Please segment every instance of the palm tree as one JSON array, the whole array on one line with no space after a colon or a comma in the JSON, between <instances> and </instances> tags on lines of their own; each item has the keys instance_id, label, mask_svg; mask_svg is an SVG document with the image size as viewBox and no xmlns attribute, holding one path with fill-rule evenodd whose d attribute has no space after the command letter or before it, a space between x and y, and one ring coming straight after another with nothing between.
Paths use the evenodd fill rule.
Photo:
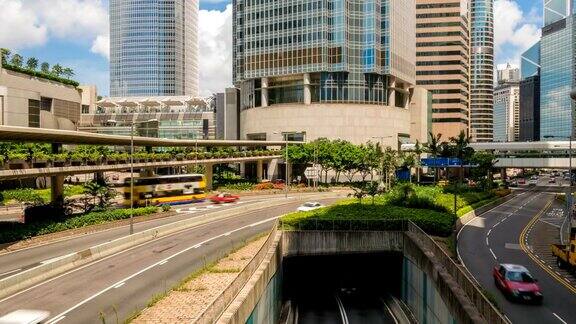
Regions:
<instances>
[{"instance_id":1,"label":"palm tree","mask_svg":"<svg viewBox=\"0 0 576 324\"><path fill-rule=\"evenodd\" d=\"M43 62L40 67L41 72L46 73L44 74L49 74L50 72L50 67L49 63L45 62Z\"/></svg>"},{"instance_id":2,"label":"palm tree","mask_svg":"<svg viewBox=\"0 0 576 324\"><path fill-rule=\"evenodd\" d=\"M73 77L75 74L71 68L67 67L68 68L64 68L62 73L63 73L64 76L69 79Z\"/></svg>"},{"instance_id":3,"label":"palm tree","mask_svg":"<svg viewBox=\"0 0 576 324\"><path fill-rule=\"evenodd\" d=\"M462 168L462 164L464 160L470 158L473 151L469 146L470 142L470 137L464 132L466 131L461 131L457 137L450 137L450 141L453 145L453 152L457 158L461 160L461 166L459 174L460 182L462 182L463 176Z\"/></svg>"},{"instance_id":4,"label":"palm tree","mask_svg":"<svg viewBox=\"0 0 576 324\"><path fill-rule=\"evenodd\" d=\"M428 143L424 144L427 151L433 158L437 158L440 154L442 150L442 140L441 142L442 134L439 134L441 133L435 135L431 132L429 132L429 139ZM434 170L434 183L436 184L438 180L438 170L436 167Z\"/></svg>"},{"instance_id":5,"label":"palm tree","mask_svg":"<svg viewBox=\"0 0 576 324\"><path fill-rule=\"evenodd\" d=\"M54 76L59 77L63 74L63 69L61 65L57 64L52 67L52 72L51 72Z\"/></svg>"},{"instance_id":6,"label":"palm tree","mask_svg":"<svg viewBox=\"0 0 576 324\"><path fill-rule=\"evenodd\" d=\"M27 69L31 71L35 71L37 69L38 65L38 59L32 57L28 59L26 63Z\"/></svg>"},{"instance_id":7,"label":"palm tree","mask_svg":"<svg viewBox=\"0 0 576 324\"><path fill-rule=\"evenodd\" d=\"M23 62L23 58L22 56L18 54L14 54L11 59L10 64L17 67L22 67Z\"/></svg>"},{"instance_id":8,"label":"palm tree","mask_svg":"<svg viewBox=\"0 0 576 324\"><path fill-rule=\"evenodd\" d=\"M420 170L421 164L421 158L423 151L423 147L419 140L416 140L415 146L414 148L414 152L416 159L417 182L418 183L420 183L420 178L421 168Z\"/></svg>"},{"instance_id":9,"label":"palm tree","mask_svg":"<svg viewBox=\"0 0 576 324\"><path fill-rule=\"evenodd\" d=\"M11 52L9 49L5 48L0 48L1 63L2 65L6 65L11 54Z\"/></svg>"}]
</instances>

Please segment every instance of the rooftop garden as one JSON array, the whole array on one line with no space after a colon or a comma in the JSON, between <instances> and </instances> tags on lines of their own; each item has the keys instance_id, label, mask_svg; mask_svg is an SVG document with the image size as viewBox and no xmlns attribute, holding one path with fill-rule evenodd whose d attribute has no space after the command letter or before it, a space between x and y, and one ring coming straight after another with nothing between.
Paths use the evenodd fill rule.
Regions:
<instances>
[{"instance_id":1,"label":"rooftop garden","mask_svg":"<svg viewBox=\"0 0 576 324\"><path fill-rule=\"evenodd\" d=\"M74 75L74 71L68 67L63 67L59 64L56 64L51 67L49 63L45 62L39 63L38 58L31 57L24 61L24 57L17 53L13 54L9 49L2 48L0 49L1 61L1 66L8 70L26 74L32 76L49 80L76 87L80 84L79 83L71 79Z\"/></svg>"}]
</instances>

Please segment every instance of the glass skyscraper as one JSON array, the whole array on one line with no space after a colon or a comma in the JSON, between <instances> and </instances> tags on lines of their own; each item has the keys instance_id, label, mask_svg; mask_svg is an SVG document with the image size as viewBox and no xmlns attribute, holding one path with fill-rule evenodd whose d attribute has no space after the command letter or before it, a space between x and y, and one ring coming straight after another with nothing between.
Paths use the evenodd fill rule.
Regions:
<instances>
[{"instance_id":1,"label":"glass skyscraper","mask_svg":"<svg viewBox=\"0 0 576 324\"><path fill-rule=\"evenodd\" d=\"M540 66L541 64L540 77L540 137L543 141L547 136L568 137L572 134L573 119L572 118L573 104L570 96L570 92L574 85L574 31L573 16L568 17L547 25L542 30Z\"/></svg>"},{"instance_id":2,"label":"glass skyscraper","mask_svg":"<svg viewBox=\"0 0 576 324\"><path fill-rule=\"evenodd\" d=\"M199 4L198 0L176 0L164 1L142 0L110 0L110 94L114 97L151 96L180 96L184 95L198 96L198 16Z\"/></svg>"},{"instance_id":3,"label":"glass skyscraper","mask_svg":"<svg viewBox=\"0 0 576 324\"><path fill-rule=\"evenodd\" d=\"M520 70L521 78L524 79L530 77L535 76L539 74L540 66L540 46L542 45L538 42L524 52L521 56L521 63Z\"/></svg>"},{"instance_id":4,"label":"glass skyscraper","mask_svg":"<svg viewBox=\"0 0 576 324\"><path fill-rule=\"evenodd\" d=\"M470 81L470 117L471 129L470 134L473 141L482 142L489 142L493 140L493 86L494 64L494 29L493 6L493 0L471 0L471 58Z\"/></svg>"},{"instance_id":5,"label":"glass skyscraper","mask_svg":"<svg viewBox=\"0 0 576 324\"><path fill-rule=\"evenodd\" d=\"M563 19L569 16L571 11L570 5L572 0L543 0L544 8L543 12L544 16L543 18L544 22L544 26L546 26Z\"/></svg>"},{"instance_id":6,"label":"glass skyscraper","mask_svg":"<svg viewBox=\"0 0 576 324\"><path fill-rule=\"evenodd\" d=\"M265 0L234 0L233 26L234 30L234 83L241 88L241 105L243 109L284 103L360 103L405 106L409 98L409 88L415 84L415 0L394 1L390 0L328 0L324 1L292 0L279 1Z\"/></svg>"}]
</instances>

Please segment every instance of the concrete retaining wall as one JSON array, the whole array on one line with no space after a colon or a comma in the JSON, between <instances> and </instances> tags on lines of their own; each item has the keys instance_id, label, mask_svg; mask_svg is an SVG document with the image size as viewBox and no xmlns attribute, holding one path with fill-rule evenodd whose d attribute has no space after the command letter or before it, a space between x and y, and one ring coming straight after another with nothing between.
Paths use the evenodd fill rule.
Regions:
<instances>
[{"instance_id":1,"label":"concrete retaining wall","mask_svg":"<svg viewBox=\"0 0 576 324\"><path fill-rule=\"evenodd\" d=\"M5 278L0 281L0 298L8 296L18 291L25 289L45 280L80 266L113 254L126 249L184 230L218 220L238 215L243 213L257 211L263 209L286 204L292 203L297 200L293 198L280 203L278 201L266 202L261 202L209 214L164 225L110 241L90 248L53 259L38 266ZM331 197L335 197L335 194L327 194L315 195L307 198L319 199Z\"/></svg>"},{"instance_id":2,"label":"concrete retaining wall","mask_svg":"<svg viewBox=\"0 0 576 324\"><path fill-rule=\"evenodd\" d=\"M407 232L340 232L318 231L297 231L279 232L265 259L244 288L217 323L244 324L257 304L270 281L279 270L284 256L319 255L344 253L401 252L431 279L437 292L457 323L478 323L503 324L507 322L503 316L487 301L474 284L432 240L413 224L409 224Z\"/></svg>"}]
</instances>

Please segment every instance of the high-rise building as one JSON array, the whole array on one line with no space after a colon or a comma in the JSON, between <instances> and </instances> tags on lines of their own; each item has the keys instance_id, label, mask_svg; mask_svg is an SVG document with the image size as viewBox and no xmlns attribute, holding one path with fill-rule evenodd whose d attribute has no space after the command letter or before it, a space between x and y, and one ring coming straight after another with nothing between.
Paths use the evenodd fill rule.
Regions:
<instances>
[{"instance_id":1,"label":"high-rise building","mask_svg":"<svg viewBox=\"0 0 576 324\"><path fill-rule=\"evenodd\" d=\"M146 0L110 0L110 95L115 97L150 96L198 96L198 22L199 0L150 1Z\"/></svg>"},{"instance_id":2,"label":"high-rise building","mask_svg":"<svg viewBox=\"0 0 576 324\"><path fill-rule=\"evenodd\" d=\"M507 142L518 141L520 136L520 120L519 107L520 103L519 92L520 92L518 80L512 80L499 84L494 90L494 113L493 136L493 141L498 142Z\"/></svg>"},{"instance_id":3,"label":"high-rise building","mask_svg":"<svg viewBox=\"0 0 576 324\"><path fill-rule=\"evenodd\" d=\"M542 34L540 50L541 54L540 61L540 138L543 139L554 135L558 141L571 136L573 127L573 103L570 97L570 92L574 84L574 79L573 16L568 17L554 22L545 26L542 30Z\"/></svg>"},{"instance_id":4,"label":"high-rise building","mask_svg":"<svg viewBox=\"0 0 576 324\"><path fill-rule=\"evenodd\" d=\"M520 79L520 69L515 67L513 67L508 63L505 69L498 69L497 74L497 80L498 84L502 84L510 82L518 82Z\"/></svg>"},{"instance_id":5,"label":"high-rise building","mask_svg":"<svg viewBox=\"0 0 576 324\"><path fill-rule=\"evenodd\" d=\"M321 137L346 139L356 143L377 142L395 147L400 142L418 139L425 142L427 129L419 126L427 124L427 118L417 118L422 124L415 125L413 113L426 114L428 107L427 91L413 88L416 82L416 28L415 0L390 1L386 0L333 0L319 1L297 0L273 1L233 0L233 76L235 85L241 90L241 138L277 140L281 138L311 140Z\"/></svg>"},{"instance_id":6,"label":"high-rise building","mask_svg":"<svg viewBox=\"0 0 576 324\"><path fill-rule=\"evenodd\" d=\"M539 41L521 55L521 64L520 101L520 141L540 141L540 70L541 66L540 55L540 43Z\"/></svg>"},{"instance_id":7,"label":"high-rise building","mask_svg":"<svg viewBox=\"0 0 576 324\"><path fill-rule=\"evenodd\" d=\"M493 85L494 63L494 33L493 0L471 0L471 52L470 85L470 114L471 130L470 134L473 141L482 142L489 142L493 140Z\"/></svg>"},{"instance_id":8,"label":"high-rise building","mask_svg":"<svg viewBox=\"0 0 576 324\"><path fill-rule=\"evenodd\" d=\"M520 84L520 132L519 141L540 141L540 79L539 75L534 75L523 79Z\"/></svg>"},{"instance_id":9,"label":"high-rise building","mask_svg":"<svg viewBox=\"0 0 576 324\"><path fill-rule=\"evenodd\" d=\"M573 0L543 0L544 8L543 12L544 16L543 18L544 22L544 27L558 21L566 18L570 15L571 9L570 7Z\"/></svg>"},{"instance_id":10,"label":"high-rise building","mask_svg":"<svg viewBox=\"0 0 576 324\"><path fill-rule=\"evenodd\" d=\"M417 50L416 54L417 66L417 85L424 87L432 93L433 114L432 119L432 133L437 134L442 134L444 139L457 136L461 131L469 132L469 46L470 42L469 33L469 0L416 0L416 32Z\"/></svg>"},{"instance_id":11,"label":"high-rise building","mask_svg":"<svg viewBox=\"0 0 576 324\"><path fill-rule=\"evenodd\" d=\"M521 68L520 66L521 78L523 79L537 75L539 75L541 66L540 63L540 42L538 42L524 52L521 56Z\"/></svg>"}]
</instances>

